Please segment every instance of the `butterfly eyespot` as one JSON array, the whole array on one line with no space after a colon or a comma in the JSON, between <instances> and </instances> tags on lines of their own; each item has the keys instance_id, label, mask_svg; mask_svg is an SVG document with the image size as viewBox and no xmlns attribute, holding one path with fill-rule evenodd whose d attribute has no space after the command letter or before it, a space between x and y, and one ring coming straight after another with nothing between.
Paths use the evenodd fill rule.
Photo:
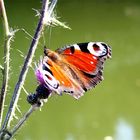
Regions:
<instances>
[{"instance_id":1,"label":"butterfly eyespot","mask_svg":"<svg viewBox=\"0 0 140 140\"><path fill-rule=\"evenodd\" d=\"M49 75L45 74L45 75L49 80L53 80L52 79Z\"/></svg>"},{"instance_id":2,"label":"butterfly eyespot","mask_svg":"<svg viewBox=\"0 0 140 140\"><path fill-rule=\"evenodd\" d=\"M48 69L45 65L44 63L42 68L44 68L42 69L47 71Z\"/></svg>"},{"instance_id":3,"label":"butterfly eyespot","mask_svg":"<svg viewBox=\"0 0 140 140\"><path fill-rule=\"evenodd\" d=\"M104 43L102 43L100 44L106 48L109 47Z\"/></svg>"},{"instance_id":4,"label":"butterfly eyespot","mask_svg":"<svg viewBox=\"0 0 140 140\"><path fill-rule=\"evenodd\" d=\"M93 47L94 51L99 51L100 49L100 48L97 44L93 44Z\"/></svg>"}]
</instances>

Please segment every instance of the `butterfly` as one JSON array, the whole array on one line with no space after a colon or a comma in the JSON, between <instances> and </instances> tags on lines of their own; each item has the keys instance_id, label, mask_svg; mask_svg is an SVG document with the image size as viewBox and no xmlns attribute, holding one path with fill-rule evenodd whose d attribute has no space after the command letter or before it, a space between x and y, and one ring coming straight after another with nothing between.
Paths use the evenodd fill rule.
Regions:
<instances>
[{"instance_id":1,"label":"butterfly","mask_svg":"<svg viewBox=\"0 0 140 140\"><path fill-rule=\"evenodd\" d=\"M81 43L75 44L61 48L60 48L55 51L45 48L44 51L44 56L37 67L35 73L40 85L43 85L47 91L51 92L53 91L61 95L62 93L66 93L72 96L77 99L84 95L85 92L93 88L99 83L103 80L103 73L104 63L107 58L111 58L111 48L106 43L102 42L89 42L87 43Z\"/></svg>"}]
</instances>

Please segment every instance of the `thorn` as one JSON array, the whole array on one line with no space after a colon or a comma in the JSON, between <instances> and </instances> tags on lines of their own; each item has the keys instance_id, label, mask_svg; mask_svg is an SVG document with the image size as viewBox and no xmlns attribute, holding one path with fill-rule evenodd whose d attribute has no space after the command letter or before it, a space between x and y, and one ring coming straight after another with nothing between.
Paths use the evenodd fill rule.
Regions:
<instances>
[{"instance_id":1,"label":"thorn","mask_svg":"<svg viewBox=\"0 0 140 140\"><path fill-rule=\"evenodd\" d=\"M28 93L27 91L24 87L23 85L22 88L26 94L27 95L29 95L29 91Z\"/></svg>"},{"instance_id":2,"label":"thorn","mask_svg":"<svg viewBox=\"0 0 140 140\"><path fill-rule=\"evenodd\" d=\"M17 105L16 108L21 115L22 115L22 113L19 107L21 107Z\"/></svg>"},{"instance_id":3,"label":"thorn","mask_svg":"<svg viewBox=\"0 0 140 140\"><path fill-rule=\"evenodd\" d=\"M36 12L36 15L34 16L39 17L41 16L40 12L36 9L32 8L32 10Z\"/></svg>"},{"instance_id":4,"label":"thorn","mask_svg":"<svg viewBox=\"0 0 140 140\"><path fill-rule=\"evenodd\" d=\"M1 66L0 64L0 68L3 72L4 68L2 65Z\"/></svg>"}]
</instances>

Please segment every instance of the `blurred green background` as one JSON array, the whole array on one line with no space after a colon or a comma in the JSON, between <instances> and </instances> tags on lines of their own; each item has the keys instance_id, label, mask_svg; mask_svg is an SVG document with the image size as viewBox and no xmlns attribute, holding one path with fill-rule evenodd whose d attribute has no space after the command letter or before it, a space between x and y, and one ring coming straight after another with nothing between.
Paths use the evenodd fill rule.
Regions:
<instances>
[{"instance_id":1,"label":"blurred green background","mask_svg":"<svg viewBox=\"0 0 140 140\"><path fill-rule=\"evenodd\" d=\"M16 140L140 140L140 73L139 75L140 69L140 1L132 0L59 0L56 8L57 14L60 18L60 20L66 22L73 30L68 30L58 27L47 29L44 34L44 39L42 38L38 47L34 61L38 60L39 56L43 55L43 46L46 42L47 46L53 50L64 45L81 42L94 41L102 41L108 43L112 48L112 59L107 61L105 66L104 75L105 80L94 89L86 93L86 95L77 101L68 95L58 96L54 96L49 99L48 103L44 105L42 109L35 112L32 115L16 136ZM36 13L31 9L41 9L41 4L40 0L13 0L11 1L5 0L5 3L10 26L14 29L24 28L33 36L38 19L35 15ZM8 94L7 105L8 105L24 59L21 55L26 55L32 39L21 31L17 32L13 43L12 41L11 56L10 85ZM34 71L30 68L25 85L26 90L29 92L34 92L38 83L34 75ZM19 102L20 109L23 114L30 106L26 101L26 94L22 91ZM3 39L3 34L2 25L0 21L0 64L3 64L3 47L2 43ZM17 114L19 118L22 116L19 112ZM2 80L2 76L0 73L0 81ZM14 126L14 121L11 126Z\"/></svg>"}]
</instances>

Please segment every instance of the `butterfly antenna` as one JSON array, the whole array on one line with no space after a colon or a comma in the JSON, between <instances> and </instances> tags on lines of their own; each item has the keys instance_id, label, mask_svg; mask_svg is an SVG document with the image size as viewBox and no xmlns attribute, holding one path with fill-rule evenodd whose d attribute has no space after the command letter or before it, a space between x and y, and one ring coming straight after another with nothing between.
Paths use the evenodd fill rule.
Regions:
<instances>
[{"instance_id":1,"label":"butterfly antenna","mask_svg":"<svg viewBox=\"0 0 140 140\"><path fill-rule=\"evenodd\" d=\"M46 54L46 49L47 49L46 45L44 45L44 54Z\"/></svg>"},{"instance_id":2,"label":"butterfly antenna","mask_svg":"<svg viewBox=\"0 0 140 140\"><path fill-rule=\"evenodd\" d=\"M42 33L43 41L44 46L46 43L44 32Z\"/></svg>"},{"instance_id":3,"label":"butterfly antenna","mask_svg":"<svg viewBox=\"0 0 140 140\"><path fill-rule=\"evenodd\" d=\"M51 48L51 43L52 31L52 27L50 27L49 30L49 47L47 48Z\"/></svg>"},{"instance_id":4,"label":"butterfly antenna","mask_svg":"<svg viewBox=\"0 0 140 140\"><path fill-rule=\"evenodd\" d=\"M48 35L47 43L48 41L47 45L47 48L50 48L51 44L51 40L52 32L52 27L49 26L46 31L46 35L47 33ZM46 44L45 33L43 33L43 40L44 46Z\"/></svg>"}]
</instances>

